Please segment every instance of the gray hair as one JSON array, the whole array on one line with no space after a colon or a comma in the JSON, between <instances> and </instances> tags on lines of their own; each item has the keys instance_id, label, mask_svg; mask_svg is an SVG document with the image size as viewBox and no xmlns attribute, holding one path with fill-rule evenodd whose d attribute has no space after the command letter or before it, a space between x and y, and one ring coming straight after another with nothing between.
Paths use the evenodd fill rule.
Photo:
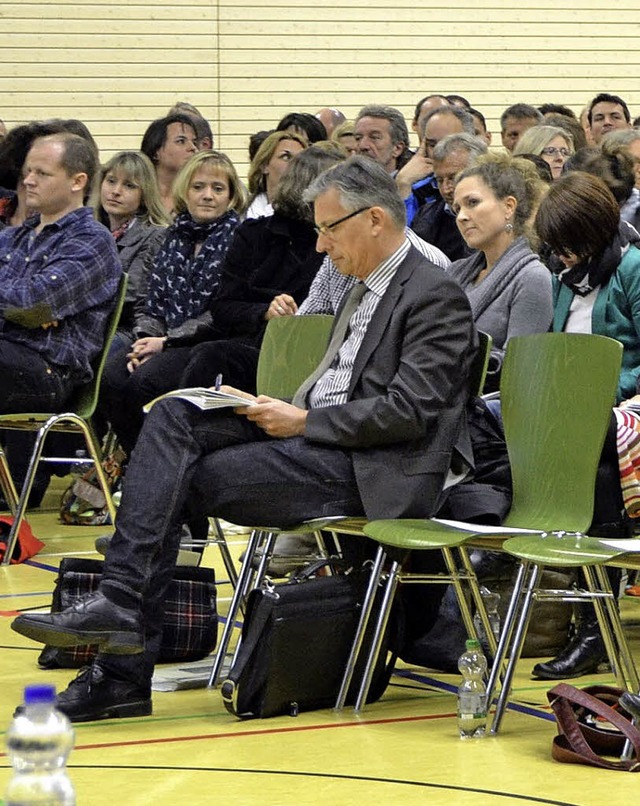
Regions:
<instances>
[{"instance_id":1,"label":"gray hair","mask_svg":"<svg viewBox=\"0 0 640 806\"><path fill-rule=\"evenodd\" d=\"M426 115L420 123L420 129L418 133L421 140L425 138L426 125L431 118L437 115L448 116L457 118L461 123L464 132L473 135L475 133L473 116L468 110L460 107L450 106L442 106L433 109Z\"/></svg>"},{"instance_id":2,"label":"gray hair","mask_svg":"<svg viewBox=\"0 0 640 806\"><path fill-rule=\"evenodd\" d=\"M391 138L394 145L397 143L401 143L408 147L409 145L409 135L407 125L404 117L399 110L391 106L371 104L362 108L358 114L355 123L364 117L371 117L385 119L389 122Z\"/></svg>"},{"instance_id":3,"label":"gray hair","mask_svg":"<svg viewBox=\"0 0 640 806\"><path fill-rule=\"evenodd\" d=\"M434 161L440 162L447 158L454 152L460 150L466 150L471 156L478 157L488 152L488 147L484 140L474 135L464 132L449 135L438 142L433 150L432 157Z\"/></svg>"},{"instance_id":4,"label":"gray hair","mask_svg":"<svg viewBox=\"0 0 640 806\"><path fill-rule=\"evenodd\" d=\"M640 130L636 129L616 129L605 134L601 143L603 150L607 146L608 148L620 146L624 147L629 145L633 142L640 139Z\"/></svg>"},{"instance_id":5,"label":"gray hair","mask_svg":"<svg viewBox=\"0 0 640 806\"><path fill-rule=\"evenodd\" d=\"M406 223L406 210L404 202L399 193L395 181L385 169L370 158L359 155L354 155L345 161L326 171L316 178L304 193L304 200L312 204L318 197L333 188L338 191L341 205L349 212L368 207L380 207L387 211L398 229L404 230Z\"/></svg>"}]
</instances>

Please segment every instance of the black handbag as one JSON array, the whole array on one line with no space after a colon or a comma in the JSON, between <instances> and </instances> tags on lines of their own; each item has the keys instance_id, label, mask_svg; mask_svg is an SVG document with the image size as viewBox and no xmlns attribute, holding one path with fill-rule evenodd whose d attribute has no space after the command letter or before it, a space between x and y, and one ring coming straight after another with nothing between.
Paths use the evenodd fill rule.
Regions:
<instances>
[{"instance_id":1,"label":"black handbag","mask_svg":"<svg viewBox=\"0 0 640 806\"><path fill-rule=\"evenodd\" d=\"M218 625L214 569L188 566L177 566L165 600L165 610L162 639L158 662L172 662L200 660L212 652L217 644ZM97 589L102 573L103 561L80 558L64 558L61 562L53 593L51 612L58 612L73 604L80 597ZM97 645L82 645L66 649L46 645L38 657L38 663L41 668L78 668L92 662L97 652Z\"/></svg>"},{"instance_id":2,"label":"black handbag","mask_svg":"<svg viewBox=\"0 0 640 806\"><path fill-rule=\"evenodd\" d=\"M331 707L335 704L360 616L369 574L363 570L310 578L326 561L319 561L293 577L286 583L274 585L270 583L252 591L248 598L239 653L221 689L227 711L241 718L267 717ZM368 702L376 701L387 687L401 640L400 619L396 608L389 622L370 688ZM362 658L357 665L347 702L354 702L364 662ZM373 629L375 612L369 622Z\"/></svg>"}]
</instances>

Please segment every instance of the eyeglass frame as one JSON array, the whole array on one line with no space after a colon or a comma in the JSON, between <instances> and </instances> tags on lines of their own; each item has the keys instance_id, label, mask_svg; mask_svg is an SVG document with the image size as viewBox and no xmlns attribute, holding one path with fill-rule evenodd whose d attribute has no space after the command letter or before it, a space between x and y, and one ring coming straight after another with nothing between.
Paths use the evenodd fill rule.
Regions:
<instances>
[{"instance_id":1,"label":"eyeglass frame","mask_svg":"<svg viewBox=\"0 0 640 806\"><path fill-rule=\"evenodd\" d=\"M566 148L559 148L548 146L541 150L541 155L550 156L554 156L559 155L567 158L572 155L573 152Z\"/></svg>"},{"instance_id":2,"label":"eyeglass frame","mask_svg":"<svg viewBox=\"0 0 640 806\"><path fill-rule=\"evenodd\" d=\"M366 206L354 211L335 221L329 224L323 225L314 225L313 229L319 237L321 235L327 236L334 228L359 214L372 208L372 206Z\"/></svg>"}]
</instances>

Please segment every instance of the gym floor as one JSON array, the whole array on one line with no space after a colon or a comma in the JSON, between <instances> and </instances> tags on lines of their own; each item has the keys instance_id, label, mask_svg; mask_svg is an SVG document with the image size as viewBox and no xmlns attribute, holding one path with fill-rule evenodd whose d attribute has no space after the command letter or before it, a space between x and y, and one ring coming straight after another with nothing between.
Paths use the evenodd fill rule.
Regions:
<instances>
[{"instance_id":1,"label":"gym floor","mask_svg":"<svg viewBox=\"0 0 640 806\"><path fill-rule=\"evenodd\" d=\"M516 672L514 699L498 737L461 741L457 736L455 712L458 677L401 665L381 701L368 707L357 717L350 708L339 714L327 710L265 720L239 721L225 711L219 691L204 688L154 693L153 716L76 725L76 745L70 758L69 773L76 788L78 806L112 806L117 801L128 806L199 804L320 804L391 803L473 806L552 804L564 806L621 806L637 801L640 783L636 776L553 762L550 752L555 726L544 696L550 684L530 679L529 671L537 659L524 659ZM54 499L50 493L44 503L52 508L32 513L29 519L34 531L47 545L33 561L0 569L0 645L2 649L0 715L2 738L26 683L48 681L62 691L76 672L72 670L41 671L35 663L40 647L10 630L11 619L22 610L48 607L57 567L63 556L96 557L92 542L105 528L65 527L58 522ZM218 610L224 614L231 593L216 546L207 548L202 564L215 566L218 582ZM633 650L640 651L640 599L626 598L621 607ZM579 686L591 683L614 684L612 676L606 673L580 679ZM0 754L0 793L10 774L6 754ZM234 552L241 552L246 536L230 535Z\"/></svg>"}]
</instances>

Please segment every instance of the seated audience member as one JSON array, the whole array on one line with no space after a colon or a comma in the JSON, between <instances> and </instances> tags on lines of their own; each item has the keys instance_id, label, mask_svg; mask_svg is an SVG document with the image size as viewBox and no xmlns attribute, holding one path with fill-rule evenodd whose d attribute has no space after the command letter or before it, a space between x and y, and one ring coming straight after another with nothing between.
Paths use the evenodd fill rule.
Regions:
<instances>
[{"instance_id":1,"label":"seated audience member","mask_svg":"<svg viewBox=\"0 0 640 806\"><path fill-rule=\"evenodd\" d=\"M319 110L315 115L323 125L325 129L327 137L331 139L334 131L336 128L346 122L346 117L341 111L335 108L326 108L326 107Z\"/></svg>"},{"instance_id":2,"label":"seated audience member","mask_svg":"<svg viewBox=\"0 0 640 806\"><path fill-rule=\"evenodd\" d=\"M435 178L439 189L438 197L429 203L424 204L417 212L410 227L423 239L442 250L450 260L458 260L469 255L473 251L466 244L456 224L456 218L452 208L456 175L474 163L476 159L487 152L487 146L479 137L465 133L450 135L439 141L432 151Z\"/></svg>"},{"instance_id":3,"label":"seated audience member","mask_svg":"<svg viewBox=\"0 0 640 806\"><path fill-rule=\"evenodd\" d=\"M477 251L471 256L453 263L448 273L459 282L469 298L476 327L492 336L493 343L485 391L495 391L498 387L503 356L509 339L515 336L548 332L553 313L551 278L548 270L532 250L526 237L528 222L535 211L545 187L530 162L504 155L487 155L458 175L455 187L453 205L458 227L468 246Z\"/></svg>"},{"instance_id":4,"label":"seated audience member","mask_svg":"<svg viewBox=\"0 0 640 806\"><path fill-rule=\"evenodd\" d=\"M3 281L0 285L0 372L3 382L0 386L0 413L61 410L75 387L90 380L92 376L91 361L102 348L106 325L122 271L114 242L107 229L93 219L92 210L83 206L85 197L97 170L94 152L84 139L69 133L58 133L34 139L22 170L28 219L21 226L8 227L0 232L0 257ZM25 474L28 457L24 440L11 440L7 453L14 480L21 484ZM45 482L39 492L44 494Z\"/></svg>"},{"instance_id":5,"label":"seated audience member","mask_svg":"<svg viewBox=\"0 0 640 806\"><path fill-rule=\"evenodd\" d=\"M154 170L148 158L140 152L126 151L115 155L101 169L98 176L97 198L94 207L96 219L109 228L115 240L122 268L129 275L125 301L117 330L126 340L127 348L133 340L136 305L144 304L151 265L164 240L169 219L161 203ZM112 349L117 349L119 337L115 337Z\"/></svg>"},{"instance_id":6,"label":"seated audience member","mask_svg":"<svg viewBox=\"0 0 640 806\"><path fill-rule=\"evenodd\" d=\"M393 107L375 104L371 104L362 108L356 117L354 130L358 153L374 160L394 176L412 156L409 146L409 135L405 120L401 112Z\"/></svg>"},{"instance_id":7,"label":"seated audience member","mask_svg":"<svg viewBox=\"0 0 640 806\"><path fill-rule=\"evenodd\" d=\"M531 154L541 156L550 167L553 180L558 179L562 173L564 164L574 152L572 137L564 130L556 127L544 125L537 125L526 130L516 144L512 152L515 157L525 154Z\"/></svg>"},{"instance_id":8,"label":"seated audience member","mask_svg":"<svg viewBox=\"0 0 640 806\"><path fill-rule=\"evenodd\" d=\"M640 235L619 218L619 205L604 181L598 177L579 171L571 171L554 183L540 205L535 220L535 227L540 239L549 245L554 256L550 266L554 274L554 331L600 334L616 339L623 344L622 366L617 395L618 404L635 394L640 369ZM543 679L565 679L593 673L607 657L593 605L581 604L576 615L576 630L568 644L554 659L534 665L533 676ZM611 531L601 532L603 526L615 526L615 537L621 536L620 514L624 509L620 492L618 463L614 429L606 439L599 475L606 459L607 443L612 445L614 471L605 489L600 485L597 489L594 521L588 533L612 537Z\"/></svg>"},{"instance_id":9,"label":"seated audience member","mask_svg":"<svg viewBox=\"0 0 640 806\"><path fill-rule=\"evenodd\" d=\"M173 206L173 184L184 165L197 151L197 134L193 120L190 116L182 113L176 113L153 121L148 127L143 137L140 150L150 159L155 168L161 200L167 214L173 217L175 213Z\"/></svg>"},{"instance_id":10,"label":"seated audience member","mask_svg":"<svg viewBox=\"0 0 640 806\"><path fill-rule=\"evenodd\" d=\"M350 121L345 121L335 128L331 136L331 141L336 143L343 148L347 156L352 156L358 152L357 143L355 136L355 124Z\"/></svg>"},{"instance_id":11,"label":"seated audience member","mask_svg":"<svg viewBox=\"0 0 640 806\"><path fill-rule=\"evenodd\" d=\"M248 178L250 201L245 217L249 219L272 215L273 211L272 201L279 183L294 156L308 146L305 139L299 135L288 131L275 131L267 136L258 149L249 167Z\"/></svg>"},{"instance_id":12,"label":"seated audience member","mask_svg":"<svg viewBox=\"0 0 640 806\"><path fill-rule=\"evenodd\" d=\"M117 350L111 353L106 364L100 394L99 411L103 419L110 422L124 450L130 454L140 425L142 405L157 395L177 387L191 344L212 334L212 322L208 302L218 291L222 265L244 206L244 194L234 166L225 154L213 151L203 151L194 155L180 172L174 186L176 219L166 232L163 243L153 262L143 310L137 313L133 327L134 341L122 338Z\"/></svg>"},{"instance_id":13,"label":"seated audience member","mask_svg":"<svg viewBox=\"0 0 640 806\"><path fill-rule=\"evenodd\" d=\"M544 122L544 117L535 107L522 103L517 103L507 108L502 114L500 119L502 144L508 152L512 152L520 136L530 127Z\"/></svg>"},{"instance_id":14,"label":"seated audience member","mask_svg":"<svg viewBox=\"0 0 640 806\"><path fill-rule=\"evenodd\" d=\"M525 153L516 155L520 158L528 161L532 163L536 170L540 179L546 184L549 185L554 181L549 163L541 156L529 153ZM544 258L542 262L546 262Z\"/></svg>"},{"instance_id":15,"label":"seated audience member","mask_svg":"<svg viewBox=\"0 0 640 806\"><path fill-rule=\"evenodd\" d=\"M492 133L488 130L485 116L478 110L470 107L468 110L472 117L474 122L474 134L485 141L488 147L491 143L492 139Z\"/></svg>"},{"instance_id":16,"label":"seated audience member","mask_svg":"<svg viewBox=\"0 0 640 806\"><path fill-rule=\"evenodd\" d=\"M595 145L599 145L602 139L607 133L616 129L631 129L631 116L626 102L618 96L602 92L590 101L587 113L587 119L592 140Z\"/></svg>"},{"instance_id":17,"label":"seated audience member","mask_svg":"<svg viewBox=\"0 0 640 806\"><path fill-rule=\"evenodd\" d=\"M197 146L198 150L208 150L213 148L214 144L214 139L210 124L198 109L188 102L179 101L175 103L173 107L166 113L169 115L176 113L180 113L188 115L192 119L197 137Z\"/></svg>"},{"instance_id":18,"label":"seated audience member","mask_svg":"<svg viewBox=\"0 0 640 806\"><path fill-rule=\"evenodd\" d=\"M276 131L286 131L297 134L305 139L307 145L326 140L328 136L325 127L319 119L310 113L298 112L291 112L284 116L279 122L276 127Z\"/></svg>"},{"instance_id":19,"label":"seated audience member","mask_svg":"<svg viewBox=\"0 0 640 806\"><path fill-rule=\"evenodd\" d=\"M405 238L405 209L390 174L372 161L357 156L318 177L306 196L314 202L319 250L329 252L341 272L355 275L363 284L342 317L352 325L342 349L327 354L326 369L296 405L265 397L246 409L205 412L176 399L162 401L152 408L131 462L99 591L72 608L54 615L23 614L12 623L16 631L47 643L84 642L88 632L96 635L103 651L58 697L58 707L74 721L151 714L151 679L160 641L165 593L175 566L182 522L189 502L203 512L246 523L288 525L312 516L351 513L368 517L429 517L438 506L449 468L467 455L465 424L469 366L477 344L467 299L455 282L411 248Z\"/></svg>"},{"instance_id":20,"label":"seated audience member","mask_svg":"<svg viewBox=\"0 0 640 806\"><path fill-rule=\"evenodd\" d=\"M439 197L437 185L433 172L433 150L439 141L451 134L465 132L474 136L474 122L469 112L465 109L453 106L435 108L423 118L419 131L420 139L420 146L415 154L397 174L396 181L407 208L407 220L410 225L421 206Z\"/></svg>"}]
</instances>

